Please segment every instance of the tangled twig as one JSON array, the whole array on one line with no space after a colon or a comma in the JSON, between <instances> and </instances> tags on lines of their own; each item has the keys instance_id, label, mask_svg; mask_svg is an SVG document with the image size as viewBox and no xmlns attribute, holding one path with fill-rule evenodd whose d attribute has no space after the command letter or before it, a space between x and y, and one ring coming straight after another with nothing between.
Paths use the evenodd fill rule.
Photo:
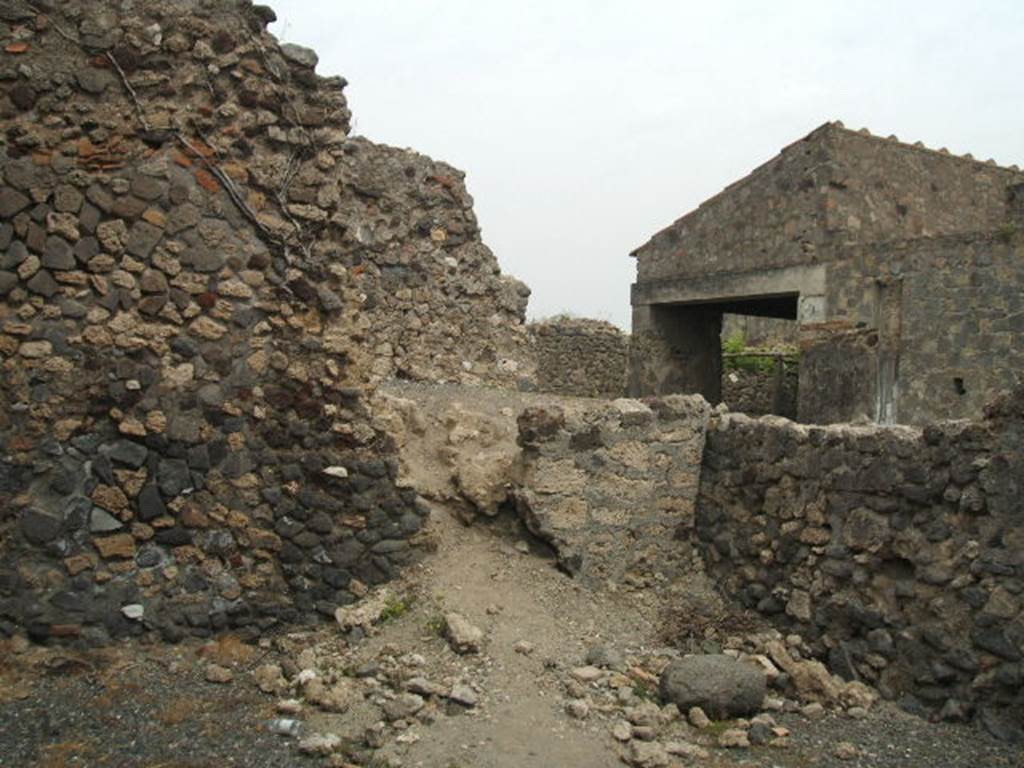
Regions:
<instances>
[{"instance_id":1,"label":"tangled twig","mask_svg":"<svg viewBox=\"0 0 1024 768\"><path fill-rule=\"evenodd\" d=\"M259 220L256 214L244 199L231 178L215 164L210 162L206 155L187 139L179 130L175 129L173 133L178 142L203 164L204 168L214 176L225 191L243 214L257 229L263 236L279 246L283 246L282 242Z\"/></svg>"},{"instance_id":2,"label":"tangled twig","mask_svg":"<svg viewBox=\"0 0 1024 768\"><path fill-rule=\"evenodd\" d=\"M136 91L129 81L126 74L114 55L108 50L105 55L118 74L125 89L131 98L133 102L138 118L142 126L145 131L150 131L150 126L145 116L144 110L140 102Z\"/></svg>"}]
</instances>

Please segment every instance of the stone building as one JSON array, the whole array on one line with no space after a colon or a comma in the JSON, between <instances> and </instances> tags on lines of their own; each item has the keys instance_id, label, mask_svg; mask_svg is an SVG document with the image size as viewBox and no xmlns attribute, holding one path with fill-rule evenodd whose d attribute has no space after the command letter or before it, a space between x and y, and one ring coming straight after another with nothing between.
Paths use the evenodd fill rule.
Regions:
<instances>
[{"instance_id":1,"label":"stone building","mask_svg":"<svg viewBox=\"0 0 1024 768\"><path fill-rule=\"evenodd\" d=\"M1018 234L1024 219L1024 175L1015 166L1010 168L850 130L836 122L823 125L650 239L631 254L637 258L637 282L632 286L633 328L629 382L632 395L701 392L713 403L721 400L721 329L723 314L786 318L797 323L801 348L799 414L801 421L829 423L867 417L882 423L920 423L929 419L976 416L993 392L1013 386L1024 363L1024 239Z\"/></svg>"}]
</instances>

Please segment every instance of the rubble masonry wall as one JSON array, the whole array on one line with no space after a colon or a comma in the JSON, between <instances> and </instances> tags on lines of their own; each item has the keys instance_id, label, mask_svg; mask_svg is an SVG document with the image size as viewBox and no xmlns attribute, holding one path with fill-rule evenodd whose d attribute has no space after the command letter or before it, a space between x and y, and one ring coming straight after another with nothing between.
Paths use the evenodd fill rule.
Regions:
<instances>
[{"instance_id":1,"label":"rubble masonry wall","mask_svg":"<svg viewBox=\"0 0 1024 768\"><path fill-rule=\"evenodd\" d=\"M597 320L570 318L561 318L532 324L529 328L534 339L537 364L537 386L540 391L568 396L617 398L625 395L628 357L629 337L609 322Z\"/></svg>"},{"instance_id":2,"label":"rubble masonry wall","mask_svg":"<svg viewBox=\"0 0 1024 768\"><path fill-rule=\"evenodd\" d=\"M676 396L641 401L622 400L567 417L559 407L525 410L519 422L525 470L518 496L520 512L533 531L553 544L564 567L592 586L625 584L669 595L665 587L678 578L710 578L726 596L759 613L784 632L800 633L838 674L874 685L889 699L912 695L925 707L958 718L977 706L1022 706L1024 513L1024 390L991 406L983 422L946 422L925 428L861 426L804 426L774 416L755 419L739 414L713 414L700 398Z\"/></svg>"},{"instance_id":3,"label":"rubble masonry wall","mask_svg":"<svg viewBox=\"0 0 1024 768\"><path fill-rule=\"evenodd\" d=\"M955 714L960 701L1019 705L1024 643L1024 614L1021 599L1024 571L1022 395L1003 400L983 422L946 422L923 429L842 426L818 427L730 414L711 419L703 461L696 528L708 572L727 593L770 618L778 627L812 640L838 673L873 684L889 697L910 693L928 705Z\"/></svg>"},{"instance_id":4,"label":"rubble masonry wall","mask_svg":"<svg viewBox=\"0 0 1024 768\"><path fill-rule=\"evenodd\" d=\"M355 600L413 558L424 513L412 489L398 487L393 441L376 422L365 397L377 382L392 376L513 386L532 375L523 316L528 290L502 275L480 236L460 172L424 156L351 138L343 79L318 77L315 52L278 42L264 30L273 12L247 2L205 2L63 3L46 17L25 2L6 3L0 18L0 42L5 47L0 99L0 483L0 634L26 629L32 638L96 643L155 630L169 640L231 628L251 637L280 622L308 621Z\"/></svg>"},{"instance_id":5,"label":"rubble masonry wall","mask_svg":"<svg viewBox=\"0 0 1024 768\"><path fill-rule=\"evenodd\" d=\"M532 532L553 544L562 566L589 587L628 583L634 587L657 586L693 569L695 553L680 545L692 530L705 429L710 408L701 397L671 396L644 402L624 399L592 405L580 413L556 407L530 407L519 416L519 439L522 450L523 473L516 506Z\"/></svg>"},{"instance_id":6,"label":"rubble masonry wall","mask_svg":"<svg viewBox=\"0 0 1024 768\"><path fill-rule=\"evenodd\" d=\"M797 361L789 360L784 365L781 382L774 368L761 368L732 366L726 361L722 376L722 402L726 404L730 411L756 416L773 414L792 419L796 419L798 392L798 373L799 367ZM760 358L773 363L778 364L773 358Z\"/></svg>"},{"instance_id":7,"label":"rubble masonry wall","mask_svg":"<svg viewBox=\"0 0 1024 768\"><path fill-rule=\"evenodd\" d=\"M835 248L849 243L866 243L997 230L1007 219L1007 187L1023 178L1018 171L854 131L830 122L782 150L780 154L658 233L636 251L639 283L822 263L838 257Z\"/></svg>"},{"instance_id":8,"label":"rubble masonry wall","mask_svg":"<svg viewBox=\"0 0 1024 768\"><path fill-rule=\"evenodd\" d=\"M898 351L897 417L900 423L921 424L940 418L974 418L981 414L985 403L996 393L1017 386L1024 366L1024 297L1019 287L1024 285L1024 237L1009 229L997 234L932 238L845 249L842 258L829 266L828 301L836 323L851 326L861 322L879 330L879 344ZM816 371L820 398L842 398L831 382L850 378L852 371L844 371L850 357L833 356L833 368ZM895 325L878 318L888 303L899 318ZM879 300L879 284L884 284L891 298ZM826 334L821 341L826 347L835 345ZM808 410L824 415L828 409Z\"/></svg>"}]
</instances>

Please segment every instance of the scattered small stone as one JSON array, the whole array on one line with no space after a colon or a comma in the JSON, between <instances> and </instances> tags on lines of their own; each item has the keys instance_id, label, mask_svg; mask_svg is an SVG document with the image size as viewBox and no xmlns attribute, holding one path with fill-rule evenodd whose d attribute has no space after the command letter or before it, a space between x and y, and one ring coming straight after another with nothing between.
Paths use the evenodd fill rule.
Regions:
<instances>
[{"instance_id":1,"label":"scattered small stone","mask_svg":"<svg viewBox=\"0 0 1024 768\"><path fill-rule=\"evenodd\" d=\"M751 724L758 724L758 723L766 725L773 728L776 724L774 717L767 713L761 713L751 718Z\"/></svg>"},{"instance_id":2,"label":"scattered small stone","mask_svg":"<svg viewBox=\"0 0 1024 768\"><path fill-rule=\"evenodd\" d=\"M586 698L588 691L586 685L576 680L569 680L565 683L566 692L570 698Z\"/></svg>"},{"instance_id":3,"label":"scattered small stone","mask_svg":"<svg viewBox=\"0 0 1024 768\"><path fill-rule=\"evenodd\" d=\"M433 696L442 695L444 689L441 685L434 683L423 677L414 677L406 682L405 687L407 691L423 696Z\"/></svg>"},{"instance_id":4,"label":"scattered small stone","mask_svg":"<svg viewBox=\"0 0 1024 768\"><path fill-rule=\"evenodd\" d=\"M624 659L621 653L605 645L595 645L589 649L585 660L588 665L609 669L621 669L625 666Z\"/></svg>"},{"instance_id":5,"label":"scattered small stone","mask_svg":"<svg viewBox=\"0 0 1024 768\"><path fill-rule=\"evenodd\" d=\"M206 667L205 672L205 678L208 682L220 684L227 684L232 682L234 678L233 672L229 669L223 666L215 664L211 664Z\"/></svg>"},{"instance_id":6,"label":"scattered small stone","mask_svg":"<svg viewBox=\"0 0 1024 768\"><path fill-rule=\"evenodd\" d=\"M325 756L332 754L342 743L341 738L335 734L313 734L306 737L299 742L298 748L303 754Z\"/></svg>"},{"instance_id":7,"label":"scattered small stone","mask_svg":"<svg viewBox=\"0 0 1024 768\"><path fill-rule=\"evenodd\" d=\"M483 638L483 631L473 625L464 617L457 613L450 613L445 616L446 634L450 645L454 651L461 654L476 653L480 651Z\"/></svg>"},{"instance_id":8,"label":"scattered small stone","mask_svg":"<svg viewBox=\"0 0 1024 768\"><path fill-rule=\"evenodd\" d=\"M361 698L360 692L356 689L353 681L346 679L342 679L329 686L319 679L313 679L302 688L306 699L324 711L339 713L346 712L357 701Z\"/></svg>"},{"instance_id":9,"label":"scattered small stone","mask_svg":"<svg viewBox=\"0 0 1024 768\"><path fill-rule=\"evenodd\" d=\"M590 706L584 699L571 699L566 706L566 712L572 717L579 720L584 720L590 715Z\"/></svg>"},{"instance_id":10,"label":"scattered small stone","mask_svg":"<svg viewBox=\"0 0 1024 768\"><path fill-rule=\"evenodd\" d=\"M524 655L530 655L534 649L534 645L528 641L522 640L516 642L513 648L515 652Z\"/></svg>"},{"instance_id":11,"label":"scattered small stone","mask_svg":"<svg viewBox=\"0 0 1024 768\"><path fill-rule=\"evenodd\" d=\"M626 708L624 712L626 719L635 725L640 726L654 726L659 724L662 720L660 707L652 702L644 701L635 706Z\"/></svg>"},{"instance_id":12,"label":"scattered small stone","mask_svg":"<svg viewBox=\"0 0 1024 768\"><path fill-rule=\"evenodd\" d=\"M383 721L380 721L368 727L364 733L364 741L369 748L373 749L379 749L384 746L387 729L387 725Z\"/></svg>"},{"instance_id":13,"label":"scattered small stone","mask_svg":"<svg viewBox=\"0 0 1024 768\"><path fill-rule=\"evenodd\" d=\"M282 668L276 664L266 664L259 667L253 672L253 678L257 686L262 692L273 695L280 694L288 688L288 683L283 674Z\"/></svg>"},{"instance_id":14,"label":"scattered small stone","mask_svg":"<svg viewBox=\"0 0 1024 768\"><path fill-rule=\"evenodd\" d=\"M633 738L642 741L655 741L658 736L658 730L652 726L646 725L634 725L631 730Z\"/></svg>"},{"instance_id":15,"label":"scattered small stone","mask_svg":"<svg viewBox=\"0 0 1024 768\"><path fill-rule=\"evenodd\" d=\"M287 718L276 718L266 722L268 730L272 733L283 736L294 738L298 737L301 731L301 722L295 719Z\"/></svg>"},{"instance_id":16,"label":"scattered small stone","mask_svg":"<svg viewBox=\"0 0 1024 768\"><path fill-rule=\"evenodd\" d=\"M636 768L664 768L670 765L671 759L664 747L658 742L633 741L630 745L630 751L627 761Z\"/></svg>"},{"instance_id":17,"label":"scattered small stone","mask_svg":"<svg viewBox=\"0 0 1024 768\"><path fill-rule=\"evenodd\" d=\"M706 729L713 723L700 706L694 706L689 709L688 714L688 719L691 725L699 729Z\"/></svg>"},{"instance_id":18,"label":"scattered small stone","mask_svg":"<svg viewBox=\"0 0 1024 768\"><path fill-rule=\"evenodd\" d=\"M296 699L285 699L277 702L275 708L278 713L284 715L297 715L301 713L302 709L302 702Z\"/></svg>"},{"instance_id":19,"label":"scattered small stone","mask_svg":"<svg viewBox=\"0 0 1024 768\"><path fill-rule=\"evenodd\" d=\"M413 716L422 709L425 703L423 698L416 694L408 693L404 693L397 696L383 705L382 709L387 720L392 721L409 718Z\"/></svg>"},{"instance_id":20,"label":"scattered small stone","mask_svg":"<svg viewBox=\"0 0 1024 768\"><path fill-rule=\"evenodd\" d=\"M665 750L669 755L684 757L693 760L704 760L710 757L710 753L705 749L697 745L683 741L669 741L664 744Z\"/></svg>"},{"instance_id":21,"label":"scattered small stone","mask_svg":"<svg viewBox=\"0 0 1024 768\"><path fill-rule=\"evenodd\" d=\"M629 741L632 737L632 726L626 720L615 720L611 728L612 737L621 742Z\"/></svg>"},{"instance_id":22,"label":"scattered small stone","mask_svg":"<svg viewBox=\"0 0 1024 768\"><path fill-rule=\"evenodd\" d=\"M752 722L747 732L750 743L754 745L763 745L769 743L775 736L772 726L762 722Z\"/></svg>"},{"instance_id":23,"label":"scattered small stone","mask_svg":"<svg viewBox=\"0 0 1024 768\"><path fill-rule=\"evenodd\" d=\"M850 742L842 741L835 746L833 753L834 756L841 760L852 760L859 756L860 750Z\"/></svg>"},{"instance_id":24,"label":"scattered small stone","mask_svg":"<svg viewBox=\"0 0 1024 768\"><path fill-rule=\"evenodd\" d=\"M467 684L459 683L453 686L448 696L450 700L468 707L475 707L478 703L478 696Z\"/></svg>"},{"instance_id":25,"label":"scattered small stone","mask_svg":"<svg viewBox=\"0 0 1024 768\"><path fill-rule=\"evenodd\" d=\"M574 668L571 673L572 677L581 682L586 683L594 682L600 679L605 674L602 670L595 666L586 666Z\"/></svg>"},{"instance_id":26,"label":"scattered small stone","mask_svg":"<svg viewBox=\"0 0 1024 768\"><path fill-rule=\"evenodd\" d=\"M724 731L718 736L717 742L718 746L725 748L735 748L742 749L749 748L750 742L747 732L737 728L732 728Z\"/></svg>"},{"instance_id":27,"label":"scattered small stone","mask_svg":"<svg viewBox=\"0 0 1024 768\"><path fill-rule=\"evenodd\" d=\"M824 706L819 702L811 702L800 709L801 714L809 719L816 720L823 718L826 713Z\"/></svg>"},{"instance_id":28,"label":"scattered small stone","mask_svg":"<svg viewBox=\"0 0 1024 768\"><path fill-rule=\"evenodd\" d=\"M359 628L368 633L379 620L393 599L391 592L385 589L381 589L373 596L365 599L357 605L341 607L335 611L335 619L343 631L349 631L355 628Z\"/></svg>"},{"instance_id":29,"label":"scattered small stone","mask_svg":"<svg viewBox=\"0 0 1024 768\"><path fill-rule=\"evenodd\" d=\"M140 604L129 604L121 608L121 612L127 619L137 621L141 620L143 618L145 611L144 606Z\"/></svg>"}]
</instances>

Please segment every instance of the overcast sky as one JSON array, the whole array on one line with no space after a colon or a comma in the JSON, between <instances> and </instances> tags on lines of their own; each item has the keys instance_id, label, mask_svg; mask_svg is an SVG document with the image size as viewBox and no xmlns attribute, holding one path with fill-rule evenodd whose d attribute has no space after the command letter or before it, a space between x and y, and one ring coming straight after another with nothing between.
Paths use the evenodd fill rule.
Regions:
<instances>
[{"instance_id":1,"label":"overcast sky","mask_svg":"<svg viewBox=\"0 0 1024 768\"><path fill-rule=\"evenodd\" d=\"M1024 164L1024 1L779 1L767 2L660 0L269 0L280 18L272 29L283 40L313 47L320 55L319 73L344 75L356 133L383 143L412 148L464 169L486 243L496 252L501 268L531 285L530 317L542 317L563 312L606 319L629 329L629 288L636 270L628 253L651 235L827 120L840 119L847 125L1000 162Z\"/></svg>"}]
</instances>

